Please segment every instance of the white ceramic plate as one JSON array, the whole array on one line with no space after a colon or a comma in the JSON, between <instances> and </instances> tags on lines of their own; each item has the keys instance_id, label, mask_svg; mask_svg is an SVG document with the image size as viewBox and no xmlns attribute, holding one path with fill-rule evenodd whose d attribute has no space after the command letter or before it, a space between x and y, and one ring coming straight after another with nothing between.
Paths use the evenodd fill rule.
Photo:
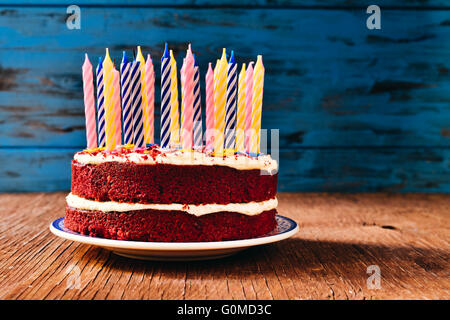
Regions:
<instances>
[{"instance_id":1,"label":"white ceramic plate","mask_svg":"<svg viewBox=\"0 0 450 320\"><path fill-rule=\"evenodd\" d=\"M179 260L200 260L222 258L233 254L250 247L260 245L276 242L286 239L298 232L298 225L294 220L277 214L276 219L278 225L273 231L261 237L249 239L228 241L202 242L184 242L180 243L166 242L151 242L133 241L115 240L83 235L72 231L64 227L64 217L57 219L50 224L50 229L53 234L62 238L82 243L101 247L110 250L116 254L131 258L149 260Z\"/></svg>"}]
</instances>

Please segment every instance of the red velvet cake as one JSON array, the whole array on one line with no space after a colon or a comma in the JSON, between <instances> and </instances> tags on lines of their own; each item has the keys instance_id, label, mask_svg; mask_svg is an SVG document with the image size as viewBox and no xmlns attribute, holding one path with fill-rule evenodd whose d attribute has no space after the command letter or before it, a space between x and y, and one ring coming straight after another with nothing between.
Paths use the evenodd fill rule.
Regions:
<instances>
[{"instance_id":1,"label":"red velvet cake","mask_svg":"<svg viewBox=\"0 0 450 320\"><path fill-rule=\"evenodd\" d=\"M275 229L277 177L277 162L268 155L253 157L245 154L223 157L214 157L202 151L184 151L177 149L163 149L157 146L136 148L119 146L113 150L91 149L76 153L72 162L72 179L71 192L67 197L65 226L74 231L88 235L121 240L180 242L236 240L261 236Z\"/></svg>"}]
</instances>

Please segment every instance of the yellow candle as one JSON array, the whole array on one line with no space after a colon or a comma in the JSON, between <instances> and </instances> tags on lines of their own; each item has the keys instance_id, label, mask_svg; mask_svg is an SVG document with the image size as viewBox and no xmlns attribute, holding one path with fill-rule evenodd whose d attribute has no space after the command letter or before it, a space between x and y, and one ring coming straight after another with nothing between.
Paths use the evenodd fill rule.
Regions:
<instances>
[{"instance_id":1,"label":"yellow candle","mask_svg":"<svg viewBox=\"0 0 450 320\"><path fill-rule=\"evenodd\" d=\"M250 152L257 154L260 153L260 133L261 125L262 103L263 98L264 76L264 67L262 61L262 56L258 55L257 61L254 70L253 78L252 105L252 116L251 131Z\"/></svg>"},{"instance_id":2,"label":"yellow candle","mask_svg":"<svg viewBox=\"0 0 450 320\"><path fill-rule=\"evenodd\" d=\"M216 76L217 71L220 64L220 59L217 59L216 62L216 64L213 71L214 71L214 75L216 75L215 79L217 78L217 74Z\"/></svg>"},{"instance_id":3,"label":"yellow candle","mask_svg":"<svg viewBox=\"0 0 450 320\"><path fill-rule=\"evenodd\" d=\"M139 61L139 67L141 75L140 74L141 84L141 91L143 111L143 117L144 137L144 144L151 144L151 129L149 119L149 110L146 91L145 70L145 59L142 53L140 46L137 46L137 50L136 61Z\"/></svg>"},{"instance_id":4,"label":"yellow candle","mask_svg":"<svg viewBox=\"0 0 450 320\"><path fill-rule=\"evenodd\" d=\"M215 156L224 156L224 134L225 124L226 104L227 72L227 67L226 50L224 47L223 51L222 56L219 62L216 66L217 70L217 84L215 92L215 126L216 130L215 134L214 153Z\"/></svg>"},{"instance_id":5,"label":"yellow candle","mask_svg":"<svg viewBox=\"0 0 450 320\"><path fill-rule=\"evenodd\" d=\"M109 50L107 47L105 58L103 64L104 91L105 109L105 120L106 150L110 150L114 149L115 145L114 117L114 113L113 109L114 105L113 96L113 64L109 54Z\"/></svg>"},{"instance_id":6,"label":"yellow candle","mask_svg":"<svg viewBox=\"0 0 450 320\"><path fill-rule=\"evenodd\" d=\"M238 82L238 94L237 111L236 134L236 150L239 152L245 152L245 148L244 144L245 138L245 116L246 88L246 84L245 80L246 76L246 67L245 63L244 63L240 72Z\"/></svg>"},{"instance_id":7,"label":"yellow candle","mask_svg":"<svg viewBox=\"0 0 450 320\"><path fill-rule=\"evenodd\" d=\"M217 81L219 73L218 72L219 67L220 63L220 59L217 59L216 64L213 71L213 75L214 93L213 100L215 101L216 97L215 93L217 92L217 87L218 81ZM215 107L214 108L215 110Z\"/></svg>"},{"instance_id":8,"label":"yellow candle","mask_svg":"<svg viewBox=\"0 0 450 320\"><path fill-rule=\"evenodd\" d=\"M173 55L173 51L170 49L170 62L171 68L170 77L171 81L170 92L171 92L170 103L171 107L170 112L170 117L171 121L170 126L170 147L178 147L180 142L179 129L179 106L178 95L177 72L177 64L175 59Z\"/></svg>"},{"instance_id":9,"label":"yellow candle","mask_svg":"<svg viewBox=\"0 0 450 320\"><path fill-rule=\"evenodd\" d=\"M220 63L220 59L217 59L216 64L213 71L214 73L214 92L218 91L217 90L217 83L218 83L217 81L219 73L218 72L219 67Z\"/></svg>"}]
</instances>

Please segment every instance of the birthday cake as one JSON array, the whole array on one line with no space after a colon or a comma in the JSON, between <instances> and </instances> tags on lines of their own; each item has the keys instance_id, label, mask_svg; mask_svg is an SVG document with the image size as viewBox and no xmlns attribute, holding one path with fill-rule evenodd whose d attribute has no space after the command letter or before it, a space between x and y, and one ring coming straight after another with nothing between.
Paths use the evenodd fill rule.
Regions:
<instances>
[{"instance_id":1,"label":"birthday cake","mask_svg":"<svg viewBox=\"0 0 450 320\"><path fill-rule=\"evenodd\" d=\"M65 226L74 231L93 236L124 240L157 241L216 241L252 238L272 231L275 227L277 175L277 162L266 155L256 158L243 155L221 158L211 157L200 151L186 152L175 150L166 151L156 146L134 149L119 148L111 152L100 151L76 153L72 162L72 183L71 192L67 197Z\"/></svg>"},{"instance_id":2,"label":"birthday cake","mask_svg":"<svg viewBox=\"0 0 450 320\"><path fill-rule=\"evenodd\" d=\"M108 50L104 60L100 59L96 72L96 91L93 84L92 67L87 57L83 66L83 85L86 120L87 149L76 153L72 161L71 192L66 198L65 227L85 235L122 240L169 242L220 241L254 238L268 233L276 228L278 163L259 149L263 78L264 72L260 55L253 71L252 64L246 71L244 63L238 79L233 52L228 63L225 50L213 71L210 63L206 77L206 143L203 145L200 100L199 67L189 47L181 70L181 118L178 109L176 64L173 53L169 54L166 46L161 65L161 146L154 144L154 68L149 54L145 62L139 47L135 61L128 62L124 53L119 72L112 63Z\"/></svg>"}]
</instances>

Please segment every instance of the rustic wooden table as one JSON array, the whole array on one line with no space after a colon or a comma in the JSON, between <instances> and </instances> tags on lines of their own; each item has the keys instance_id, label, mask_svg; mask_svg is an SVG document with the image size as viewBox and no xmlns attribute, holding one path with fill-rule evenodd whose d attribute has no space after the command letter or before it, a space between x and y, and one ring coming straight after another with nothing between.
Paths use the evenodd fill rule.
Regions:
<instances>
[{"instance_id":1,"label":"rustic wooden table","mask_svg":"<svg viewBox=\"0 0 450 320\"><path fill-rule=\"evenodd\" d=\"M279 243L253 248L223 260L188 262L154 262L133 260L117 256L106 250L63 240L50 233L48 226L54 219L64 215L65 193L38 194L0 194L0 299L6 299L391 299L450 299L450 195L400 194L279 194L279 213L299 221L301 231L292 238ZM381 277L377 281L378 270Z\"/></svg>"}]
</instances>

